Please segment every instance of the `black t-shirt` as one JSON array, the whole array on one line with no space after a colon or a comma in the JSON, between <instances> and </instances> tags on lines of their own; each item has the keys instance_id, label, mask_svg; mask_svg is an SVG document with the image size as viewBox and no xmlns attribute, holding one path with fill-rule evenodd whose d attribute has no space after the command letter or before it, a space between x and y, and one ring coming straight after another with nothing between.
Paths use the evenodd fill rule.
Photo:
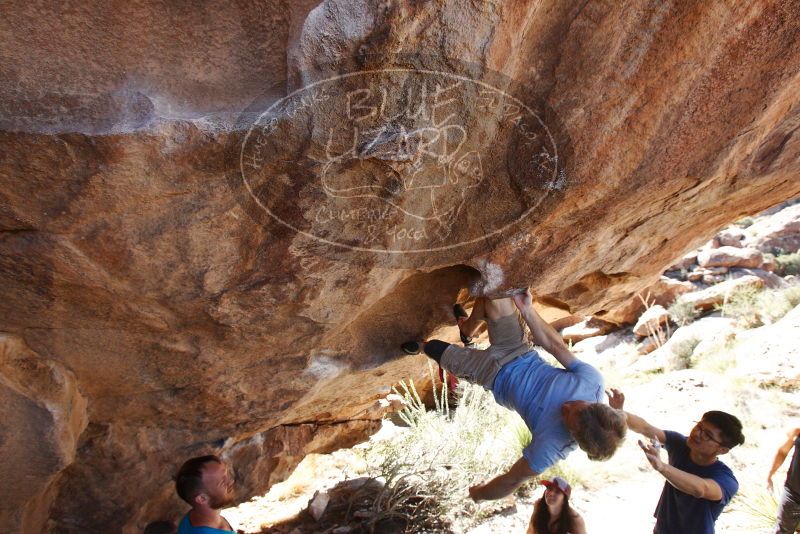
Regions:
<instances>
[{"instance_id":1,"label":"black t-shirt","mask_svg":"<svg viewBox=\"0 0 800 534\"><path fill-rule=\"evenodd\" d=\"M800 434L795 440L793 457L788 472L785 487L795 495L800 497Z\"/></svg>"},{"instance_id":2,"label":"black t-shirt","mask_svg":"<svg viewBox=\"0 0 800 534\"><path fill-rule=\"evenodd\" d=\"M713 479L722 489L723 496L721 500L715 501L694 497L677 489L666 481L654 515L657 519L655 530L655 534L713 534L715 522L726 504L731 500L738 490L738 482L729 467L718 460L707 466L701 466L693 462L689 455L690 451L686 443L687 437L672 431L665 431L666 440L665 447L669 455L669 464L678 469L706 479Z\"/></svg>"}]
</instances>

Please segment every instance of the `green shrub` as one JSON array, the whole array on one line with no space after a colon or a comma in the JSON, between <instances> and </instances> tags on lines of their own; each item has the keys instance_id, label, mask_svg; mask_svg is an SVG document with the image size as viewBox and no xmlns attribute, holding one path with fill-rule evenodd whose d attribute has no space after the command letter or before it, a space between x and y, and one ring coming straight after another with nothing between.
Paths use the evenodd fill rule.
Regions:
<instances>
[{"instance_id":1,"label":"green shrub","mask_svg":"<svg viewBox=\"0 0 800 534\"><path fill-rule=\"evenodd\" d=\"M777 270L780 275L796 275L800 274L800 252L796 252L791 254L783 254L775 256L775 261L777 265Z\"/></svg>"},{"instance_id":2,"label":"green shrub","mask_svg":"<svg viewBox=\"0 0 800 534\"><path fill-rule=\"evenodd\" d=\"M791 308L793 308L800 304L800 285L796 285L782 290L782 295L786 300Z\"/></svg>"},{"instance_id":3,"label":"green shrub","mask_svg":"<svg viewBox=\"0 0 800 534\"><path fill-rule=\"evenodd\" d=\"M734 223L737 226L743 229L753 225L754 221L752 217L746 217L744 218L739 220Z\"/></svg>"},{"instance_id":4,"label":"green shrub","mask_svg":"<svg viewBox=\"0 0 800 534\"><path fill-rule=\"evenodd\" d=\"M724 316L736 319L741 326L751 328L774 323L800 303L800 286L793 286L785 289L771 289L761 290L751 287L745 287L729 295L723 304L717 307Z\"/></svg>"},{"instance_id":5,"label":"green shrub","mask_svg":"<svg viewBox=\"0 0 800 534\"><path fill-rule=\"evenodd\" d=\"M690 367L721 374L725 372L736 364L736 358L735 349L738 342L734 334L718 341L715 345L704 349L702 353L697 353L694 349L690 358Z\"/></svg>"},{"instance_id":6,"label":"green shrub","mask_svg":"<svg viewBox=\"0 0 800 534\"><path fill-rule=\"evenodd\" d=\"M674 370L678 370L691 368L693 363L692 356L696 347L700 344L700 339L694 338L690 338L674 344L672 348L672 361L670 367Z\"/></svg>"},{"instance_id":7,"label":"green shrub","mask_svg":"<svg viewBox=\"0 0 800 534\"><path fill-rule=\"evenodd\" d=\"M514 447L521 454L523 449L529 445L532 440L532 435L528 427L520 417L516 417L511 420L510 424L506 427L508 434L510 437L510 441Z\"/></svg>"},{"instance_id":8,"label":"green shrub","mask_svg":"<svg viewBox=\"0 0 800 534\"><path fill-rule=\"evenodd\" d=\"M668 308L668 312L671 320L678 326L684 326L694 321L701 313L694 305L682 296L678 296L672 304Z\"/></svg>"},{"instance_id":9,"label":"green shrub","mask_svg":"<svg viewBox=\"0 0 800 534\"><path fill-rule=\"evenodd\" d=\"M778 504L774 497L763 489L752 486L745 486L732 500L729 506L730 510L736 510L744 513L746 518L747 525L742 525L750 528L755 532L772 532L776 522Z\"/></svg>"},{"instance_id":10,"label":"green shrub","mask_svg":"<svg viewBox=\"0 0 800 534\"><path fill-rule=\"evenodd\" d=\"M396 388L392 388L394 392L402 396L404 401L404 408L398 414L399 418L408 426L412 428L419 426L426 412L426 407L419 395L412 380L407 384L402 379L399 383L401 391ZM447 402L447 384L445 379L442 385L442 393L441 397ZM434 386L433 393L437 410L440 410L439 397ZM448 407L444 407L441 411L446 417L449 411Z\"/></svg>"},{"instance_id":11,"label":"green shrub","mask_svg":"<svg viewBox=\"0 0 800 534\"><path fill-rule=\"evenodd\" d=\"M726 296L724 302L715 308L721 311L723 316L735 319L743 327L750 328L760 326L765 323L763 323L758 303L758 296L762 290L751 286L747 286L737 290Z\"/></svg>"},{"instance_id":12,"label":"green shrub","mask_svg":"<svg viewBox=\"0 0 800 534\"><path fill-rule=\"evenodd\" d=\"M390 518L403 523L407 532L442 531L444 525L457 519L462 525L475 523L483 516L503 506L503 502L495 501L475 505L468 497L468 488L476 483L485 481L507 470L521 455L522 449L531 441L530 433L517 414L497 405L491 393L478 386L461 381L457 390L458 408L452 411L447 404L446 380L440 391L435 392L436 409L427 411L412 382L402 382L397 392L405 398L406 405L399 415L409 428L390 440L377 442L364 454L370 475L383 482L383 489L374 500L367 523L373 526Z\"/></svg>"}]
</instances>

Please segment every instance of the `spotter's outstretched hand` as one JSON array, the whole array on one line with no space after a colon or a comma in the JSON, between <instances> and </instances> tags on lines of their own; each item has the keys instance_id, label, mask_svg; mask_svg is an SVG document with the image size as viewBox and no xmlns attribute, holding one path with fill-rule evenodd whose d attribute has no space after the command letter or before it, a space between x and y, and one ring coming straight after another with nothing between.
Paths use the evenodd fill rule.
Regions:
<instances>
[{"instance_id":1,"label":"spotter's outstretched hand","mask_svg":"<svg viewBox=\"0 0 800 534\"><path fill-rule=\"evenodd\" d=\"M640 440L637 442L642 449L648 461L653 468L655 470L660 473L664 470L665 465L660 456L660 447L657 447L652 444L646 444Z\"/></svg>"},{"instance_id":2,"label":"spotter's outstretched hand","mask_svg":"<svg viewBox=\"0 0 800 534\"><path fill-rule=\"evenodd\" d=\"M624 405L625 398L624 394L619 389L611 388L605 392L608 397L608 402L611 407L615 409L622 410Z\"/></svg>"}]
</instances>

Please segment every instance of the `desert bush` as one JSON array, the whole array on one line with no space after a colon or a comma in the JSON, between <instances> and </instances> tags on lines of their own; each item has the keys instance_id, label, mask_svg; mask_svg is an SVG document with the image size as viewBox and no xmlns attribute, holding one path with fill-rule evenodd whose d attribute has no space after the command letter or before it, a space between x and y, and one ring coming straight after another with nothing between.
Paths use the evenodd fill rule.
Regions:
<instances>
[{"instance_id":1,"label":"desert bush","mask_svg":"<svg viewBox=\"0 0 800 534\"><path fill-rule=\"evenodd\" d=\"M763 326L764 323L760 308L755 298L751 295L740 295L735 297L725 306L721 306L720 309L724 317L729 317L735 319L739 325L745 328L753 328Z\"/></svg>"},{"instance_id":2,"label":"desert bush","mask_svg":"<svg viewBox=\"0 0 800 534\"><path fill-rule=\"evenodd\" d=\"M796 252L789 254L782 254L775 256L775 261L777 265L777 270L780 275L796 275L800 274L800 252Z\"/></svg>"},{"instance_id":3,"label":"desert bush","mask_svg":"<svg viewBox=\"0 0 800 534\"><path fill-rule=\"evenodd\" d=\"M763 324L757 302L757 298L761 290L751 286L747 286L739 289L727 295L722 304L715 307L721 312L723 316L735 319L742 326L748 328L759 326Z\"/></svg>"},{"instance_id":4,"label":"desert bush","mask_svg":"<svg viewBox=\"0 0 800 534\"><path fill-rule=\"evenodd\" d=\"M771 247L770 253L773 257L788 254L788 252L784 249L780 247Z\"/></svg>"},{"instance_id":5,"label":"desert bush","mask_svg":"<svg viewBox=\"0 0 800 534\"><path fill-rule=\"evenodd\" d=\"M794 286L784 289L772 289L760 290L749 286L732 293L718 308L724 316L736 319L741 326L751 328L774 323L800 303L800 286Z\"/></svg>"},{"instance_id":6,"label":"desert bush","mask_svg":"<svg viewBox=\"0 0 800 534\"><path fill-rule=\"evenodd\" d=\"M668 308L668 312L671 320L678 326L684 326L694 321L702 313L694 305L682 296L678 296Z\"/></svg>"},{"instance_id":7,"label":"desert bush","mask_svg":"<svg viewBox=\"0 0 800 534\"><path fill-rule=\"evenodd\" d=\"M742 525L754 530L754 532L771 532L775 525L778 505L774 497L763 489L754 487L744 487L734 498L731 502L729 508L743 512L748 520L748 525Z\"/></svg>"},{"instance_id":8,"label":"desert bush","mask_svg":"<svg viewBox=\"0 0 800 534\"><path fill-rule=\"evenodd\" d=\"M394 393L401 395L404 403L404 408L398 414L399 418L409 427L416 428L422 423L422 419L426 416L427 408L418 393L412 379L407 383L402 379L399 384L399 388L393 388ZM441 387L441 393L437 394L437 388L434 386L432 390L434 401L434 407L435 411L445 417L449 417L448 387L445 373L445 378L442 382ZM429 366L432 374L432 366Z\"/></svg>"},{"instance_id":9,"label":"desert bush","mask_svg":"<svg viewBox=\"0 0 800 534\"><path fill-rule=\"evenodd\" d=\"M515 449L521 454L522 450L532 441L532 435L530 430L521 418L517 416L518 417L512 418L506 428L507 434Z\"/></svg>"},{"instance_id":10,"label":"desert bush","mask_svg":"<svg viewBox=\"0 0 800 534\"><path fill-rule=\"evenodd\" d=\"M700 353L693 349L689 364L691 368L696 368L701 370L723 374L736 364L736 358L735 349L738 342L734 334L719 340L712 347L707 347Z\"/></svg>"},{"instance_id":11,"label":"desert bush","mask_svg":"<svg viewBox=\"0 0 800 534\"><path fill-rule=\"evenodd\" d=\"M647 336L655 345L658 348L662 347L672 335L669 320L664 324L646 324ZM640 294L637 296L644 306L646 314L655 304L655 300L651 301L649 294L644 297Z\"/></svg>"},{"instance_id":12,"label":"desert bush","mask_svg":"<svg viewBox=\"0 0 800 534\"><path fill-rule=\"evenodd\" d=\"M412 382L403 382L397 390L405 399L406 405L399 415L409 428L392 439L378 442L365 453L369 474L384 483L382 491L372 504L370 524L377 524L390 518L405 525L405 532L441 531L443 524L455 519L457 513L467 514L457 519L468 524L504 505L500 502L474 504L468 497L468 487L506 471L521 455L521 451L530 441L530 433L517 414L497 405L491 393L478 386L461 381L457 390L458 408L451 411L447 403L446 379L441 389L435 393L435 409L427 411Z\"/></svg>"},{"instance_id":13,"label":"desert bush","mask_svg":"<svg viewBox=\"0 0 800 534\"><path fill-rule=\"evenodd\" d=\"M693 367L693 362L692 357L694 350L700 343L700 339L694 338L689 338L674 344L671 350L672 354L669 363L669 368L672 370L678 370L687 369Z\"/></svg>"},{"instance_id":14,"label":"desert bush","mask_svg":"<svg viewBox=\"0 0 800 534\"><path fill-rule=\"evenodd\" d=\"M800 285L795 285L782 290L781 292L784 299L789 303L790 309L795 307L800 304Z\"/></svg>"},{"instance_id":15,"label":"desert bush","mask_svg":"<svg viewBox=\"0 0 800 534\"><path fill-rule=\"evenodd\" d=\"M745 229L754 224L754 221L752 217L746 217L744 218L739 220L734 223L734 224L740 228Z\"/></svg>"}]
</instances>

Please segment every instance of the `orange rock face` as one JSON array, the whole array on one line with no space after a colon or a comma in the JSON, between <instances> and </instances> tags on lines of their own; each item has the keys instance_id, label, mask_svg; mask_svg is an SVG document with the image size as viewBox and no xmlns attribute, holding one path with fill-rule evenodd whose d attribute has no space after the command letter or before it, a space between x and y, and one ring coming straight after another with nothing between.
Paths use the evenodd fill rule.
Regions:
<instances>
[{"instance_id":1,"label":"orange rock face","mask_svg":"<svg viewBox=\"0 0 800 534\"><path fill-rule=\"evenodd\" d=\"M622 306L603 316L603 319L619 324L635 323L639 317L649 306L656 305L667 307L674 302L679 295L692 291L694 287L690 282L683 282L662 276L658 281L638 293Z\"/></svg>"},{"instance_id":2,"label":"orange rock face","mask_svg":"<svg viewBox=\"0 0 800 534\"><path fill-rule=\"evenodd\" d=\"M464 288L491 294L530 284L542 301L581 316L615 309L656 280L664 267L729 222L800 194L800 6L796 1L729 3L595 2L420 3L343 0L269 3L269 7L221 3L59 2L55 8L11 0L0 7L4 60L0 68L0 328L13 348L4 351L2 398L8 409L0 423L0 445L5 461L0 531L136 532L151 520L178 517L185 509L174 496L170 476L191 455L216 452L233 460L244 499L286 476L303 455L353 443L375 429L381 410L373 406L399 378L428 376L423 357L399 358L397 344L451 323L450 305Z\"/></svg>"}]
</instances>

